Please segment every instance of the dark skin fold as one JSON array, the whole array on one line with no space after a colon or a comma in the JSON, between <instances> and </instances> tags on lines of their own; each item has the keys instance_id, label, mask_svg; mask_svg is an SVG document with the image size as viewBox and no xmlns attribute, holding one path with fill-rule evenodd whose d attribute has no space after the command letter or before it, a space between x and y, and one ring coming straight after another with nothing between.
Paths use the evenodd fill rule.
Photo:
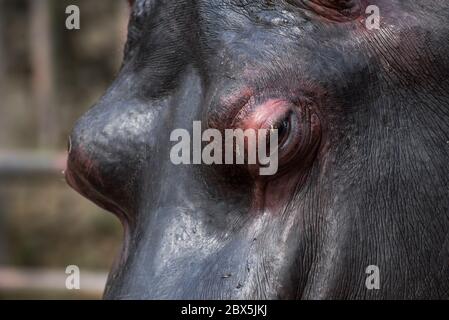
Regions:
<instances>
[{"instance_id":1,"label":"dark skin fold","mask_svg":"<svg viewBox=\"0 0 449 320\"><path fill-rule=\"evenodd\" d=\"M133 3L125 57L121 71L102 99L78 121L71 136L67 176L68 183L85 196L118 216L125 229L124 247L111 272L105 292L105 299L326 299L449 298L449 143L449 4L444 1L374 0L369 2L380 7L381 26L380 30L368 30L365 25L367 3L362 0L259 0L182 0L170 1L138 0ZM264 128L273 125L280 130L279 172L271 177L259 176L253 165L174 165L170 160L170 133L177 128L192 130L192 121L202 121L203 128ZM365 270L371 264L380 268L380 290L367 290Z\"/></svg>"}]
</instances>

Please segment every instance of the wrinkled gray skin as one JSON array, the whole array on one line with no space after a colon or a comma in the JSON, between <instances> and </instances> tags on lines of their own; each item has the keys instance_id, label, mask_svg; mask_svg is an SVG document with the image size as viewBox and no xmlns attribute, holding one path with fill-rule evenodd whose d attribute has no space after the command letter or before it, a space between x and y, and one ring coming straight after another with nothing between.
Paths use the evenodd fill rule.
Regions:
<instances>
[{"instance_id":1,"label":"wrinkled gray skin","mask_svg":"<svg viewBox=\"0 0 449 320\"><path fill-rule=\"evenodd\" d=\"M367 30L363 21L366 2L355 0L349 3L360 4L362 14L343 19L322 5L337 2L324 0L316 7L303 0L252 1L238 0L138 0L133 6L126 56L117 79L96 106L78 121L71 136L67 178L70 185L99 205L115 213L122 221L125 231L124 247L111 272L104 298L119 299L322 299L449 298L449 212L448 207L449 135L449 1L375 0L369 2L380 7L381 30ZM290 100L302 116L297 157L280 160L281 172L267 181L252 175L242 166L173 165L170 159L170 133L177 128L191 129L193 120L202 120L205 127L231 128L230 120L243 103L245 92L255 101L255 110L270 98ZM365 270L371 264L380 268L380 290L367 290ZM309 101L319 130L309 134L311 117L305 115L305 101Z\"/></svg>"}]
</instances>

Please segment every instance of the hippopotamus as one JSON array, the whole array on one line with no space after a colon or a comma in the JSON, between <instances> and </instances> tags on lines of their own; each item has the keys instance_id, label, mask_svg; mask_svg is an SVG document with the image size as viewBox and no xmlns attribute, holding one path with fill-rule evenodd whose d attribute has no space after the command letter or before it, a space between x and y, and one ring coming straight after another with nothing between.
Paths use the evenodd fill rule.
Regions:
<instances>
[{"instance_id":1,"label":"hippopotamus","mask_svg":"<svg viewBox=\"0 0 449 320\"><path fill-rule=\"evenodd\" d=\"M449 2L434 0L187 0L132 0L128 35L123 62L117 77L101 99L75 125L70 137L66 179L75 190L120 219L124 230L123 247L110 272L104 295L105 299L417 299L449 298ZM213 129L219 132L235 128L275 128L278 133L278 170L273 175L261 176L255 168L262 164L174 163L170 155L175 142L171 139L173 131L182 129L192 133L195 121L201 123L201 130ZM378 12L378 27L373 27L373 12ZM369 277L377 276L376 285L369 287Z\"/></svg>"}]
</instances>

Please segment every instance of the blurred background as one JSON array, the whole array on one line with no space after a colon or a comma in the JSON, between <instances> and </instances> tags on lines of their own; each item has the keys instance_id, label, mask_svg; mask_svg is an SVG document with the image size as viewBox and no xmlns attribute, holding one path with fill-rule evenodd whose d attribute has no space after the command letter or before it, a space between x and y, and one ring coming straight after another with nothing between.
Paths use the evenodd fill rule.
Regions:
<instances>
[{"instance_id":1,"label":"blurred background","mask_svg":"<svg viewBox=\"0 0 449 320\"><path fill-rule=\"evenodd\" d=\"M0 0L0 299L77 299L81 298L94 299L101 297L108 270L120 248L121 238L121 227L115 217L103 211L77 194L66 185L62 174L65 164L67 138L76 120L93 105L112 81L120 66L126 33L129 11L126 0ZM81 271L81 290L67 290L65 286L66 277L65 270L68 265L77 265ZM80 8L81 30L67 30L65 24L67 18L66 9L70 5L76 5Z\"/></svg>"}]
</instances>

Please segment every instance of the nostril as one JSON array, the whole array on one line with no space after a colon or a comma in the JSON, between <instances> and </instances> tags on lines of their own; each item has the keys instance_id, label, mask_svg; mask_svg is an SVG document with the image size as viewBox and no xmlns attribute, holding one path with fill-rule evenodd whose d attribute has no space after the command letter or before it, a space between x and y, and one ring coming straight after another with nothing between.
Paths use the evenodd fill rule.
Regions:
<instances>
[{"instance_id":1,"label":"nostril","mask_svg":"<svg viewBox=\"0 0 449 320\"><path fill-rule=\"evenodd\" d=\"M68 154L70 154L72 150L72 141L70 136L69 135L67 149Z\"/></svg>"}]
</instances>

